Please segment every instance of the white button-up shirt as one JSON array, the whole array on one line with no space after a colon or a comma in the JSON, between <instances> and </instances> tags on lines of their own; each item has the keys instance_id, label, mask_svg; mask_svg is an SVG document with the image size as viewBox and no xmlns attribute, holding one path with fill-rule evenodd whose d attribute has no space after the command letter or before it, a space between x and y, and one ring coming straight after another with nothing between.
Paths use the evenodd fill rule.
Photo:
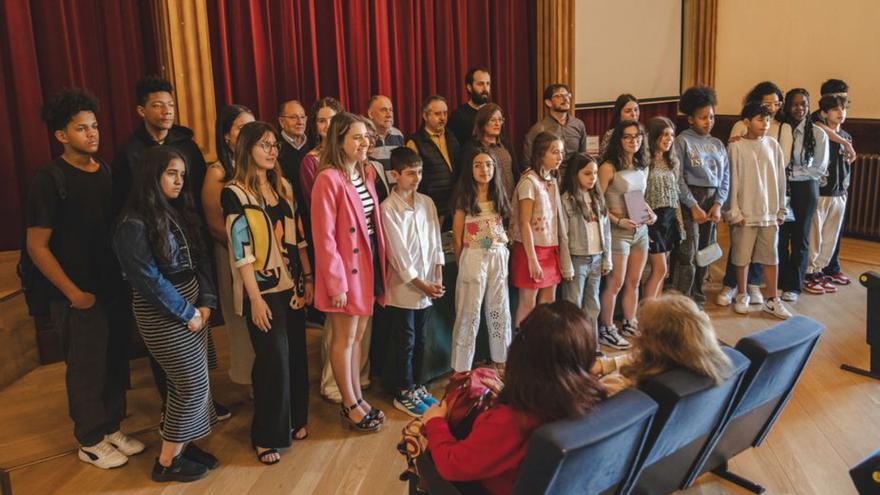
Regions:
<instances>
[{"instance_id":1,"label":"white button-up shirt","mask_svg":"<svg viewBox=\"0 0 880 495\"><path fill-rule=\"evenodd\" d=\"M440 227L436 208L430 197L414 191L414 201L412 207L396 190L392 190L387 198L382 204L387 255L390 267L387 283L386 304L395 307L409 309L422 309L431 305L431 299L422 291L410 282L417 277L427 282L434 282L435 266L444 264L444 254L442 248Z\"/></svg>"}]
</instances>

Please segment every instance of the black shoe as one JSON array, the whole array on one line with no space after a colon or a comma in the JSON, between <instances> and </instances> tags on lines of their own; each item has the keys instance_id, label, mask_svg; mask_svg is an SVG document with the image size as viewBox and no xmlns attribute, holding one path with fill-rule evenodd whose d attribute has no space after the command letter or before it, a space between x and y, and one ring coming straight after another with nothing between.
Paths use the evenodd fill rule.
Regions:
<instances>
[{"instance_id":1,"label":"black shoe","mask_svg":"<svg viewBox=\"0 0 880 495\"><path fill-rule=\"evenodd\" d=\"M173 459L171 465L167 467L161 465L157 457L151 475L152 480L158 482L167 482L171 481L186 482L194 481L202 478L206 476L209 470L207 466L201 464L190 460L184 457L181 453Z\"/></svg>"},{"instance_id":2,"label":"black shoe","mask_svg":"<svg viewBox=\"0 0 880 495\"><path fill-rule=\"evenodd\" d=\"M218 402L214 401L213 403L218 420L223 421L229 419L232 415L229 409Z\"/></svg>"},{"instance_id":3,"label":"black shoe","mask_svg":"<svg viewBox=\"0 0 880 495\"><path fill-rule=\"evenodd\" d=\"M191 441L182 452L183 457L203 465L212 470L219 466L219 460L211 454L201 449Z\"/></svg>"}]
</instances>

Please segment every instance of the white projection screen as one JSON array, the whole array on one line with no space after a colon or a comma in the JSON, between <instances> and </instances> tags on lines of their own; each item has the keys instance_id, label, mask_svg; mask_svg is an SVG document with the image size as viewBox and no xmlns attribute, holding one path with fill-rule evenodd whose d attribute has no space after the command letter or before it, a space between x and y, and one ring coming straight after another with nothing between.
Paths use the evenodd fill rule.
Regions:
<instances>
[{"instance_id":1,"label":"white projection screen","mask_svg":"<svg viewBox=\"0 0 880 495\"><path fill-rule=\"evenodd\" d=\"M676 100L680 93L682 22L682 0L575 0L575 42L574 97L577 108L592 108L610 106L620 93L631 93L643 102Z\"/></svg>"}]
</instances>

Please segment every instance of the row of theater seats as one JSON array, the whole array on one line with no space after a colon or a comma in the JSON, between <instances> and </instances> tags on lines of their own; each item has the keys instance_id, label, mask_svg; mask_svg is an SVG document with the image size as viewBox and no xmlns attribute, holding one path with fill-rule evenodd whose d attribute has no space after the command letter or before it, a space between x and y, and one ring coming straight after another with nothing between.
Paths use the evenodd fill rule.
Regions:
<instances>
[{"instance_id":1,"label":"row of theater seats","mask_svg":"<svg viewBox=\"0 0 880 495\"><path fill-rule=\"evenodd\" d=\"M760 445L785 406L824 328L819 322L806 317L798 316L770 328L745 337L733 348L723 349L733 362L733 375L725 382L715 387L709 379L681 370L672 370L647 380L639 389L629 389L609 399L585 417L543 425L534 432L514 490L514 494L664 494L689 487L698 476L709 471L756 493L765 491L762 487L727 470L727 461L746 449ZM421 456L419 466L421 475L428 480L430 495L460 494L465 487L447 482L439 477L428 456Z\"/></svg>"}]
</instances>

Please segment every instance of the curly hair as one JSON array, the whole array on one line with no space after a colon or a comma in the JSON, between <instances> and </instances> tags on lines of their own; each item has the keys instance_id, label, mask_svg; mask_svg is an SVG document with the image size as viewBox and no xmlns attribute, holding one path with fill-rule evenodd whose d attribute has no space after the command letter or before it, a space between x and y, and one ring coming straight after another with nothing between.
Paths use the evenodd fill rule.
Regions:
<instances>
[{"instance_id":1,"label":"curly hair","mask_svg":"<svg viewBox=\"0 0 880 495\"><path fill-rule=\"evenodd\" d=\"M91 94L84 89L76 88L68 88L52 96L43 106L41 112L41 118L47 125L51 131L63 130L76 114L83 111L87 111L97 114L99 106L98 100Z\"/></svg>"},{"instance_id":2,"label":"curly hair","mask_svg":"<svg viewBox=\"0 0 880 495\"><path fill-rule=\"evenodd\" d=\"M809 111L810 94L805 88L793 88L786 93L783 106L782 112L783 118L794 130L801 122L795 122L791 115L791 109L794 103L794 98L799 95L804 98L807 111ZM808 163L812 160L815 154L816 141L813 132L813 122L808 114L804 119L804 125L801 163Z\"/></svg>"},{"instance_id":3,"label":"curly hair","mask_svg":"<svg viewBox=\"0 0 880 495\"><path fill-rule=\"evenodd\" d=\"M689 116L693 116L697 110L708 106L715 107L717 104L717 95L714 89L706 86L694 86L686 90L681 96L679 102L679 110L683 113Z\"/></svg>"},{"instance_id":4,"label":"curly hair","mask_svg":"<svg viewBox=\"0 0 880 495\"><path fill-rule=\"evenodd\" d=\"M147 75L136 83L136 96L139 105L143 106L146 102L150 94L160 92L164 92L173 93L173 86L170 81L158 75Z\"/></svg>"}]
</instances>

